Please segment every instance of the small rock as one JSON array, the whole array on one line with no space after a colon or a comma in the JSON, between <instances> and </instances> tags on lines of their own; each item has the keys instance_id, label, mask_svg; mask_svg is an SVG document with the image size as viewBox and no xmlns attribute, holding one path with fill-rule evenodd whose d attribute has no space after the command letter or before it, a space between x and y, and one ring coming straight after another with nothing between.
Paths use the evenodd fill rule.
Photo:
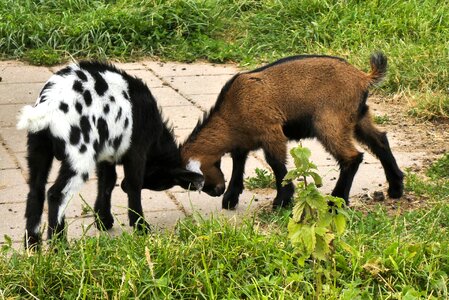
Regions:
<instances>
[{"instance_id":1,"label":"small rock","mask_svg":"<svg viewBox=\"0 0 449 300\"><path fill-rule=\"evenodd\" d=\"M383 192L381 191L375 191L373 194L373 200L376 201L385 201L385 196Z\"/></svg>"}]
</instances>

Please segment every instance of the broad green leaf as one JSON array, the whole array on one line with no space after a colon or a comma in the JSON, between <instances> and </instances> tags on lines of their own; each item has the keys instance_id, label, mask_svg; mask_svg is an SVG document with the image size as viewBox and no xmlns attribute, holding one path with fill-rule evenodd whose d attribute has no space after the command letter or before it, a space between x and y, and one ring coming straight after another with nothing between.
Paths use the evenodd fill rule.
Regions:
<instances>
[{"instance_id":1,"label":"broad green leaf","mask_svg":"<svg viewBox=\"0 0 449 300\"><path fill-rule=\"evenodd\" d=\"M309 174L313 179L315 183L315 184L317 187L321 187L322 185L322 179L320 175L318 173L314 172L310 172Z\"/></svg>"},{"instance_id":2,"label":"broad green leaf","mask_svg":"<svg viewBox=\"0 0 449 300\"><path fill-rule=\"evenodd\" d=\"M302 225L296 222L292 219L290 219L288 225L288 236L293 245L296 245L301 244L301 229Z\"/></svg>"},{"instance_id":3,"label":"broad green leaf","mask_svg":"<svg viewBox=\"0 0 449 300\"><path fill-rule=\"evenodd\" d=\"M346 226L346 218L342 214L338 214L334 216L334 222L337 234L340 235L344 233Z\"/></svg>"},{"instance_id":4,"label":"broad green leaf","mask_svg":"<svg viewBox=\"0 0 449 300\"><path fill-rule=\"evenodd\" d=\"M301 229L301 234L303 242L303 244L308 255L310 255L314 250L316 244L315 227L314 225L303 225Z\"/></svg>"},{"instance_id":5,"label":"broad green leaf","mask_svg":"<svg viewBox=\"0 0 449 300\"><path fill-rule=\"evenodd\" d=\"M298 223L301 222L302 217L304 210L304 208L305 204L303 203L298 202L294 207L292 212L293 216L293 220Z\"/></svg>"},{"instance_id":6,"label":"broad green leaf","mask_svg":"<svg viewBox=\"0 0 449 300\"><path fill-rule=\"evenodd\" d=\"M316 258L320 260L326 260L327 258L327 256L330 252L330 248L328 244L325 241L323 237L317 237L316 241L316 245L315 250L312 255Z\"/></svg>"}]
</instances>

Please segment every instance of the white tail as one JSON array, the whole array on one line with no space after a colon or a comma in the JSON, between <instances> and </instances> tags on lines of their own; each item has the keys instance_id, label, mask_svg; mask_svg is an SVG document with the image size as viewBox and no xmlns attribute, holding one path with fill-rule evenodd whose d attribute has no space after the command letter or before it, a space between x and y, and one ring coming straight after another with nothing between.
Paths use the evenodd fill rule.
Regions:
<instances>
[{"instance_id":1,"label":"white tail","mask_svg":"<svg viewBox=\"0 0 449 300\"><path fill-rule=\"evenodd\" d=\"M18 118L19 120L17 124L17 129L21 130L22 129L26 129L30 132L36 132L45 129L49 124L50 119L47 105L38 105L34 107L30 105L26 105L28 106L23 107L20 114Z\"/></svg>"}]
</instances>

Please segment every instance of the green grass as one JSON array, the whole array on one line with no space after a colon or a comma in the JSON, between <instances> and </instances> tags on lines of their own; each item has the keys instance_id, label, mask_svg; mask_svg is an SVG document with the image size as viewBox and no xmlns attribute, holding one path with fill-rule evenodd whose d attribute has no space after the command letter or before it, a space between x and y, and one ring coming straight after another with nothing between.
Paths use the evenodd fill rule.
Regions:
<instances>
[{"instance_id":1,"label":"green grass","mask_svg":"<svg viewBox=\"0 0 449 300\"><path fill-rule=\"evenodd\" d=\"M57 251L49 250L30 254L14 250L7 244L2 246L0 260L0 299L20 298L71 299L77 298L102 299L108 298L121 299L138 298L153 299L311 299L315 296L313 271L310 261L303 268L298 265L298 256L288 239L287 226L290 210L264 211L252 216L247 216L236 223L222 217L211 217L206 219L196 216L188 218L179 223L173 232L156 233L152 235L126 234L113 238L104 233L99 237L84 237L59 246ZM381 206L366 215L356 211L350 211L347 229L335 251L331 272L325 275L321 295L327 299L449 299L449 202L449 182L439 175L430 179L407 173L406 186L407 192L428 197L427 207L392 216ZM446 163L445 157L437 162Z\"/></svg>"},{"instance_id":2,"label":"green grass","mask_svg":"<svg viewBox=\"0 0 449 300\"><path fill-rule=\"evenodd\" d=\"M387 93L406 92L418 98L424 97L427 104L416 103L412 111L429 118L448 116L449 102L446 89L449 83L447 35L449 37L449 7L437 0L407 1L387 0L383 1L277 0L258 1L254 0L157 0L153 1L131 0L102 1L98 0L72 0L24 1L5 0L0 2L0 56L4 58L23 58L37 64L53 64L72 56L77 57L135 59L141 56L155 56L167 59L190 61L203 58L215 62L235 61L243 65L256 65L288 55L306 53L316 53L343 56L356 66L368 70L368 55L376 49L383 50L389 58L389 76L382 88Z\"/></svg>"},{"instance_id":3,"label":"green grass","mask_svg":"<svg viewBox=\"0 0 449 300\"><path fill-rule=\"evenodd\" d=\"M248 177L244 179L244 183L246 188L250 190L253 190L259 188L265 188L276 189L276 181L274 175L274 174L269 171L264 169L256 168L255 171L256 175L252 177Z\"/></svg>"}]
</instances>

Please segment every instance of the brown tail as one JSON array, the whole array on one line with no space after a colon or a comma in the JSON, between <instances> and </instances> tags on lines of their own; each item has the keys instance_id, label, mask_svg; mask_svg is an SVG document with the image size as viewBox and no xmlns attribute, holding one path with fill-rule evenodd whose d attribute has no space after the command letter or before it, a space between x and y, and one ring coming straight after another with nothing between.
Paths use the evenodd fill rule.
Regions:
<instances>
[{"instance_id":1,"label":"brown tail","mask_svg":"<svg viewBox=\"0 0 449 300\"><path fill-rule=\"evenodd\" d=\"M385 76L387 71L387 57L381 52L376 52L371 55L370 59L371 71L368 75L370 79L370 85L374 85L381 82Z\"/></svg>"}]
</instances>

